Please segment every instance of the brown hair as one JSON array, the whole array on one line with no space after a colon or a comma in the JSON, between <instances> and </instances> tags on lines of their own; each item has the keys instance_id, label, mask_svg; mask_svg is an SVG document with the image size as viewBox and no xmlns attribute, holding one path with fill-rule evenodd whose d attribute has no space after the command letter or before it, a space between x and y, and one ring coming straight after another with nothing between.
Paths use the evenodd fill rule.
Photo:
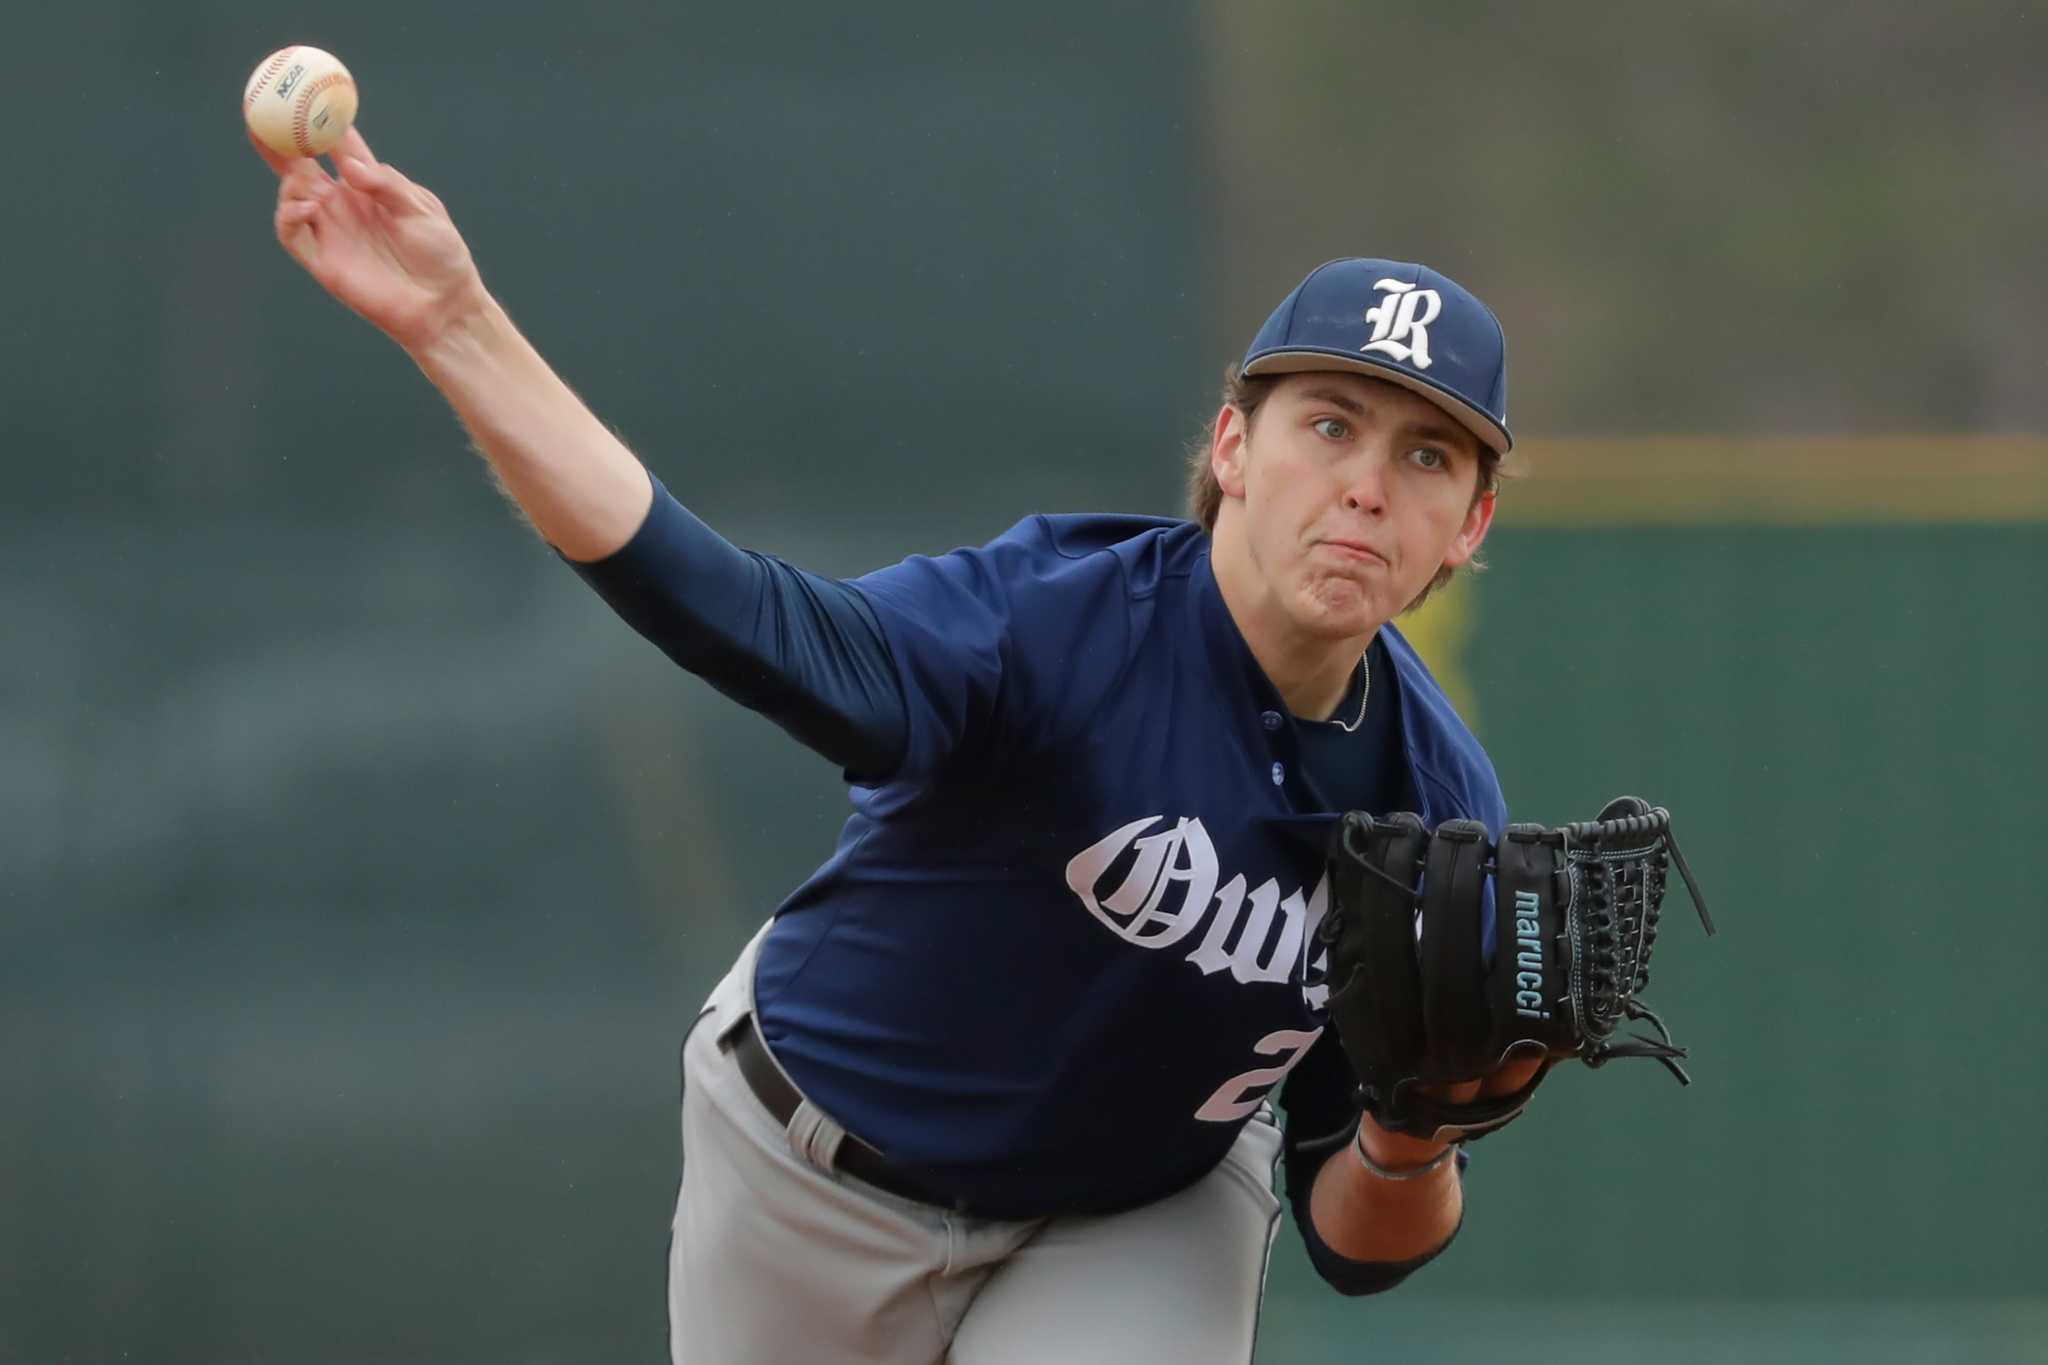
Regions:
<instances>
[{"instance_id":1,"label":"brown hair","mask_svg":"<svg viewBox=\"0 0 2048 1365\"><path fill-rule=\"evenodd\" d=\"M1206 531L1213 532L1223 495L1210 462L1211 438L1206 430L1191 441L1188 452L1188 516ZM1244 415L1248 430L1253 415L1283 377L1279 375L1243 376L1234 364L1226 368L1222 401ZM1498 491L1501 480L1502 455L1474 438L1480 457L1473 501ZM1413 610L1452 579L1456 569L1444 565L1404 611ZM1483 572L1486 566L1482 555L1476 552L1467 563L1472 572Z\"/></svg>"}]
</instances>

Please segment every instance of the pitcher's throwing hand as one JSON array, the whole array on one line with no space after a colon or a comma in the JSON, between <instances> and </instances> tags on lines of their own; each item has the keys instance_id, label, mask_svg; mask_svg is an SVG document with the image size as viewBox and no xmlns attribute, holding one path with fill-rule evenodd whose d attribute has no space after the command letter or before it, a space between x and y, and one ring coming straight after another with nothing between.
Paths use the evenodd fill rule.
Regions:
<instances>
[{"instance_id":1,"label":"pitcher's throwing hand","mask_svg":"<svg viewBox=\"0 0 2048 1365\"><path fill-rule=\"evenodd\" d=\"M323 288L411 352L430 344L452 323L483 304L483 287L467 246L438 196L376 159L359 129L351 126L332 155L340 176L331 175L316 158L282 156L249 133L250 144L279 177L274 224L279 243Z\"/></svg>"}]
</instances>

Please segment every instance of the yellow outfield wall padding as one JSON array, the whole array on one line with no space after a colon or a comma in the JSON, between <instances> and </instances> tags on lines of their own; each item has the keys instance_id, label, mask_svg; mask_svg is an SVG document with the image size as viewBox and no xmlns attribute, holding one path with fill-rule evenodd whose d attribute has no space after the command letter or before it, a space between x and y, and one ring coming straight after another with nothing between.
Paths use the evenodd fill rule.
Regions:
<instances>
[{"instance_id":1,"label":"yellow outfield wall padding","mask_svg":"<svg viewBox=\"0 0 2048 1365\"><path fill-rule=\"evenodd\" d=\"M1462 570L1421 606L1398 618L1394 624L1420 656L1468 726L1478 729L1476 698L1467 667L1467 649L1473 630L1473 574Z\"/></svg>"},{"instance_id":2,"label":"yellow outfield wall padding","mask_svg":"<svg viewBox=\"0 0 2048 1365\"><path fill-rule=\"evenodd\" d=\"M2040 437L1924 436L1781 438L1679 437L1536 438L1520 444L1509 460L1500 508L1504 526L1714 523L1807 524L1870 522L2048 522L2048 440Z\"/></svg>"}]
</instances>

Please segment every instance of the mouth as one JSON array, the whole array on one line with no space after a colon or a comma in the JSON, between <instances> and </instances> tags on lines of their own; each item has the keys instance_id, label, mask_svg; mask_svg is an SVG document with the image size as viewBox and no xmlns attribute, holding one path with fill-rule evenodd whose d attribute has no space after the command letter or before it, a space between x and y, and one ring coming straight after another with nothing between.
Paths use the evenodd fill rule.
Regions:
<instances>
[{"instance_id":1,"label":"mouth","mask_svg":"<svg viewBox=\"0 0 2048 1365\"><path fill-rule=\"evenodd\" d=\"M1319 546L1328 550L1340 558L1355 563L1377 564L1384 567L1390 566L1387 558L1362 542L1339 538L1331 538L1316 542Z\"/></svg>"}]
</instances>

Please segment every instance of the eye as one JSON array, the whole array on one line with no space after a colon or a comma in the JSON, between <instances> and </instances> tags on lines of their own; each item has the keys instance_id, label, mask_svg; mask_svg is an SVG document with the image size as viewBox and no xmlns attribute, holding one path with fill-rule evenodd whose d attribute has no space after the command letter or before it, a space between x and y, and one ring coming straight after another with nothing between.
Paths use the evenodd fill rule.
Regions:
<instances>
[{"instance_id":1,"label":"eye","mask_svg":"<svg viewBox=\"0 0 2048 1365\"><path fill-rule=\"evenodd\" d=\"M1449 458L1443 450L1435 447L1426 446L1417 448L1410 453L1411 458L1420 466L1429 470L1441 470L1449 468Z\"/></svg>"},{"instance_id":2,"label":"eye","mask_svg":"<svg viewBox=\"0 0 2048 1365\"><path fill-rule=\"evenodd\" d=\"M1312 422L1312 428L1329 440L1345 440L1351 433L1347 423L1342 419L1331 417L1322 417Z\"/></svg>"}]
</instances>

